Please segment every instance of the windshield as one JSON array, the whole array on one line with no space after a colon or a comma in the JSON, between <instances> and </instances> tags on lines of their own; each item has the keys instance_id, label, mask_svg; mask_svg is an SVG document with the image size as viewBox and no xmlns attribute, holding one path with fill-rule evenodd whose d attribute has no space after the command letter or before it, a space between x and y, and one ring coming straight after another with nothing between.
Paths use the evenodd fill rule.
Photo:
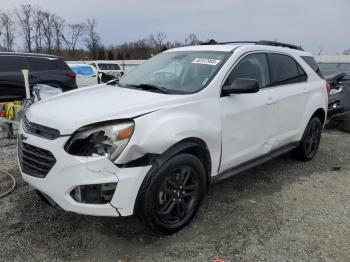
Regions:
<instances>
[{"instance_id":1,"label":"windshield","mask_svg":"<svg viewBox=\"0 0 350 262\"><path fill-rule=\"evenodd\" d=\"M119 65L117 64L100 63L99 63L98 66L100 70L119 70L121 69Z\"/></svg>"},{"instance_id":2,"label":"windshield","mask_svg":"<svg viewBox=\"0 0 350 262\"><path fill-rule=\"evenodd\" d=\"M91 67L93 66L80 66L70 65L71 69L79 76L91 76L96 75L96 74L93 68Z\"/></svg>"},{"instance_id":3,"label":"windshield","mask_svg":"<svg viewBox=\"0 0 350 262\"><path fill-rule=\"evenodd\" d=\"M350 74L350 63L320 63L319 66L323 74L327 76L328 75L337 74L335 73L349 72Z\"/></svg>"},{"instance_id":4,"label":"windshield","mask_svg":"<svg viewBox=\"0 0 350 262\"><path fill-rule=\"evenodd\" d=\"M120 86L133 86L148 85L160 87L170 93L179 93L183 94L188 93L194 93L204 88L212 79L224 63L230 53L226 52L200 51L179 51L177 52L168 52L162 53L149 60L149 61L139 66L123 77L120 81Z\"/></svg>"}]
</instances>

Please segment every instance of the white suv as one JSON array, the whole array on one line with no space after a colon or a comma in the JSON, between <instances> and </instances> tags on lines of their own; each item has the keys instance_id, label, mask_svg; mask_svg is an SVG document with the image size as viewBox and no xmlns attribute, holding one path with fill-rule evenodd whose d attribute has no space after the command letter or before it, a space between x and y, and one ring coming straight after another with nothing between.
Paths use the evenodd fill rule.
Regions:
<instances>
[{"instance_id":1,"label":"white suv","mask_svg":"<svg viewBox=\"0 0 350 262\"><path fill-rule=\"evenodd\" d=\"M292 150L295 156L304 161L311 160L316 154L320 141L322 129L326 118L327 100L326 82L304 61L312 59L312 55L292 45L264 41L255 43L231 43L183 47L169 50L156 56L123 77L119 82L115 80L103 86L91 87L66 93L35 104L29 110L19 129L18 157L23 178L37 190L48 202L67 211L96 216L127 216L136 214L154 230L167 234L175 232L185 226L196 214L204 194L210 183L233 175Z\"/></svg>"}]
</instances>

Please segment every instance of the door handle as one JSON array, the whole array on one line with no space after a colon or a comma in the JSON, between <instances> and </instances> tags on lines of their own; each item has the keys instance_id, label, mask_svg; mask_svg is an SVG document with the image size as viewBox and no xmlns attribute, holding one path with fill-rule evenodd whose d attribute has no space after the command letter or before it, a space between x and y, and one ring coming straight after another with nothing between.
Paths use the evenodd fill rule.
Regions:
<instances>
[{"instance_id":1,"label":"door handle","mask_svg":"<svg viewBox=\"0 0 350 262\"><path fill-rule=\"evenodd\" d=\"M266 103L268 105L272 105L276 104L276 100L271 97L269 97Z\"/></svg>"}]
</instances>

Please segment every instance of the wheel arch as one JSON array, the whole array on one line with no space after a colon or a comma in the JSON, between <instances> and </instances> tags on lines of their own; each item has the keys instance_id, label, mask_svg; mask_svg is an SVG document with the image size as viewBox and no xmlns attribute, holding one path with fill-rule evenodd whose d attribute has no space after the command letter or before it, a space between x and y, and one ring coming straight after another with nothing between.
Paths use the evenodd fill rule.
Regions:
<instances>
[{"instance_id":1,"label":"wheel arch","mask_svg":"<svg viewBox=\"0 0 350 262\"><path fill-rule=\"evenodd\" d=\"M138 212L139 209L140 197L142 194L150 184L152 180L152 174L155 174L158 169L167 161L173 157L179 154L191 154L197 157L202 163L205 169L206 173L206 190L209 185L211 180L211 176L212 164L210 153L207 145L202 139L194 137L190 137L182 140L173 145L166 150L163 154L157 155L151 154L141 157L142 161L142 165L146 164L152 165L140 187L136 199L134 209L134 214ZM139 160L135 160L125 165L128 166L133 165L132 162L139 162Z\"/></svg>"},{"instance_id":2,"label":"wheel arch","mask_svg":"<svg viewBox=\"0 0 350 262\"><path fill-rule=\"evenodd\" d=\"M174 156L179 154L186 153L191 154L197 157L202 163L206 171L206 177L207 185L210 183L212 167L212 163L211 156L209 149L206 143L202 139L194 137L190 137L182 140L178 142L171 146L161 154L147 154L135 160L129 162L125 164L117 165L122 168L152 165L152 167L149 173L153 172L159 168L164 163Z\"/></svg>"},{"instance_id":3,"label":"wheel arch","mask_svg":"<svg viewBox=\"0 0 350 262\"><path fill-rule=\"evenodd\" d=\"M193 137L191 137L182 140L172 146L163 154L167 161L170 157L183 153L188 153L193 155L197 157L202 163L206 171L206 175L207 185L209 185L211 177L212 165L211 157L209 149L207 145L202 139Z\"/></svg>"},{"instance_id":4,"label":"wheel arch","mask_svg":"<svg viewBox=\"0 0 350 262\"><path fill-rule=\"evenodd\" d=\"M322 124L323 127L326 121L326 113L324 109L322 108L318 108L313 114L310 119L309 122L312 118L316 117L319 118Z\"/></svg>"}]
</instances>

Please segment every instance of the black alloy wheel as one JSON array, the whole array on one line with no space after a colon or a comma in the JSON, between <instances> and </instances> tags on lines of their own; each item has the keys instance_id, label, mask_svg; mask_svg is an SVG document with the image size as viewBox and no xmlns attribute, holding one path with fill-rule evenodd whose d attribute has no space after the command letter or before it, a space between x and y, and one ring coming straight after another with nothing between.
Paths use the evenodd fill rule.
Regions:
<instances>
[{"instance_id":1,"label":"black alloy wheel","mask_svg":"<svg viewBox=\"0 0 350 262\"><path fill-rule=\"evenodd\" d=\"M322 124L320 119L316 117L313 117L309 122L305 130L301 141L300 142L299 146L294 150L293 151L295 157L302 161L309 161L313 159L317 152L320 144L321 138L322 128Z\"/></svg>"},{"instance_id":2,"label":"black alloy wheel","mask_svg":"<svg viewBox=\"0 0 350 262\"><path fill-rule=\"evenodd\" d=\"M158 191L156 205L156 211L159 218L163 223L176 226L186 220L191 216L196 203L200 195L200 182L196 173L196 170L190 166L183 166L176 169L164 178Z\"/></svg>"},{"instance_id":3,"label":"black alloy wheel","mask_svg":"<svg viewBox=\"0 0 350 262\"><path fill-rule=\"evenodd\" d=\"M308 158L313 158L313 157L316 153L317 152L321 137L321 129L320 124L319 126L317 122L312 122L308 131L305 138L305 152Z\"/></svg>"},{"instance_id":4,"label":"black alloy wheel","mask_svg":"<svg viewBox=\"0 0 350 262\"><path fill-rule=\"evenodd\" d=\"M139 192L135 207L135 212L141 220L146 225L156 232L164 234L171 234L177 232L189 223L198 211L203 197L207 187L206 171L201 161L196 156L189 154L178 154L163 162L160 166L150 170L143 182Z\"/></svg>"}]
</instances>

